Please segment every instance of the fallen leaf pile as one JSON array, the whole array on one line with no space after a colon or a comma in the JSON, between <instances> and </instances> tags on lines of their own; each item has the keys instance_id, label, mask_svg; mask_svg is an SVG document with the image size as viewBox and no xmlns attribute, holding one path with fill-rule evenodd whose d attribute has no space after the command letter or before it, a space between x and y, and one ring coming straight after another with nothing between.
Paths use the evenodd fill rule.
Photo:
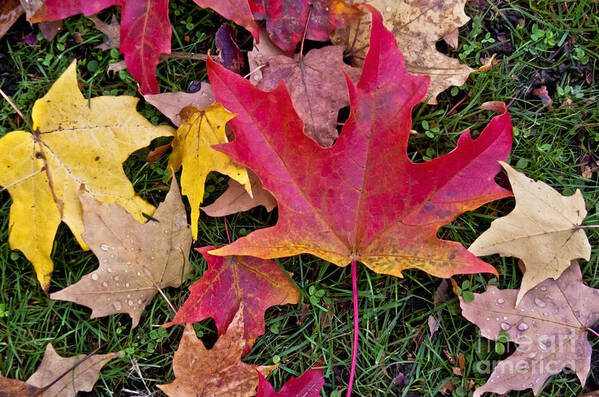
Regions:
<instances>
[{"instance_id":1,"label":"fallen leaf pile","mask_svg":"<svg viewBox=\"0 0 599 397\"><path fill-rule=\"evenodd\" d=\"M512 123L505 104L491 101L480 108L499 112L480 133L461 132L454 150L430 161L414 163L407 154L414 106L424 100L434 104L436 96L451 85L461 85L473 70L436 50L435 43L441 38L456 46L459 27L467 22L464 1L367 0L359 5L337 0L193 0L199 7L210 8L249 30L255 42L248 56L249 75L241 77L244 60L231 25L224 24L216 38L221 63L207 59L207 81L196 93L160 92L155 70L162 54L170 53L171 26L168 17L169 0L23 1L9 0L0 7L0 38L23 12L31 22L59 20L80 13L90 16L112 6L121 6L121 18L108 24L92 16L95 26L109 37L100 49L119 48L133 77L138 80L145 100L163 113L178 129L153 125L136 111L137 98L126 96L85 98L79 89L75 61L33 106L31 131L14 131L0 137L0 181L12 198L8 228L10 248L21 250L34 267L41 287L49 293L54 265L51 256L59 223L65 222L83 249L91 249L99 262L96 269L65 289L50 293L49 298L88 306L92 318L127 312L134 328L157 293L167 300L175 316L163 326L186 325L178 349L174 354L172 383L157 386L169 396L320 396L326 383L322 368L330 368L330 359L322 359L298 378L289 376L278 392L265 378L279 365L253 365L243 361L265 330L265 314L270 307L304 302L296 285L306 285L272 259L308 253L342 267L360 262L376 273L400 277L406 269L417 269L437 277L498 272L478 256L497 254L521 258L523 275L520 289L501 290L491 286L471 300L460 297L463 316L478 326L483 337L499 340L507 336L518 348L495 367L487 382L475 390L474 396L532 388L537 395L548 377L570 367L584 385L591 363L591 347L586 335L599 318L599 290L584 285L577 259L590 260L591 248L582 224L587 213L581 191L566 198L543 182L535 182L506 164L512 147ZM40 368L25 382L0 376L0 396L69 396L92 389L102 366L121 354L91 355L70 371L80 356L62 359L48 343ZM191 272L190 250L205 240L199 227L200 209L213 218L231 215L260 206L270 212L278 205L277 225L252 232L224 246L196 247L207 267L179 309L169 302L165 288L181 286ZM148 162L170 156L163 172L171 187L157 209L136 194L122 167L129 156L159 137L173 137L150 152ZM465 212L513 195L516 203L513 212L497 219L467 249L458 242L438 238L438 231ZM228 189L213 202L203 206L207 174L215 171L228 177ZM191 324L213 318L219 337L208 350ZM469 360L460 352L454 372L466 380ZM443 324L439 311L428 319L431 339ZM436 305L448 300L449 283L444 281L434 299ZM494 181L502 166L509 179L511 191ZM331 38L336 45L321 44L304 53L304 40L327 42ZM339 123L339 110L348 107L350 117ZM147 189L167 191L162 182ZM344 53L352 58L353 66L344 63ZM442 391L456 389L449 380ZM475 387L475 379L468 379L468 390Z\"/></svg>"}]
</instances>

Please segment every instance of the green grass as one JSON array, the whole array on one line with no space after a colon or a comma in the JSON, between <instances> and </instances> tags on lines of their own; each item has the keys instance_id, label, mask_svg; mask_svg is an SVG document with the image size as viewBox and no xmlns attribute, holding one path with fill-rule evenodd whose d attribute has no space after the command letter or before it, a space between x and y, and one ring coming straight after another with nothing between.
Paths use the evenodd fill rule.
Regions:
<instances>
[{"instance_id":1,"label":"green grass","mask_svg":"<svg viewBox=\"0 0 599 397\"><path fill-rule=\"evenodd\" d=\"M599 138L599 94L597 86L599 54L599 4L589 0L574 1L498 2L484 9L466 8L473 20L460 30L460 48L449 53L478 68L487 47L497 47L497 37L489 28L491 20L503 21L514 50L489 71L472 75L465 86L443 92L437 106L418 105L414 112L414 128L422 133L410 140L409 154L417 162L451 151L460 132L467 128L478 134L493 115L477 107L488 100L512 101L510 112L516 131L510 163L533 178L543 180L566 195L581 189L589 212L585 224L599 224L599 185L596 173L590 180L580 176L580 166L587 153L597 158ZM90 319L90 309L70 303L50 300L39 288L33 269L21 253L8 247L9 194L0 192L0 374L12 378L27 379L39 365L46 344L51 342L62 356L86 353L107 342L103 352L123 350L126 354L104 367L93 395L130 395L122 389L157 392L155 385L172 381L171 361L183 329L179 325L159 332L156 327L173 318L167 304L158 295L146 309L136 330L126 314ZM432 296L440 281L420 271L406 271L403 280L376 274L359 265L360 342L355 393L362 396L379 395L416 396L437 394L449 379L457 386L453 396L466 396L470 379L480 386L489 376L476 371L476 362L500 360L493 343L480 336L477 327L462 318L456 296L436 307ZM278 260L291 275L302 293L299 305L270 308L266 315L266 332L244 361L259 364L281 363L270 379L276 387L305 370L320 357L324 357L326 383L323 396L343 396L349 373L352 333L351 272L307 255ZM122 59L116 50L105 52L92 48L105 40L84 17L73 17L64 21L64 29L52 43L41 40L33 47L18 43L27 23L19 22L0 42L0 52L6 55L19 80L12 100L29 116L34 101L43 95L76 55L79 59L79 73L84 95L138 95L135 82L126 71L107 76L108 63ZM216 14L184 1L171 1L174 51L208 52L221 19ZM51 292L71 284L98 266L92 253L82 251L65 225L60 227L52 254L55 264ZM504 199L463 215L440 231L440 236L469 245L494 219L513 209L513 199ZM149 166L144 160L148 148L131 156L124 168L141 196L155 204L163 200L166 190L164 170L166 158ZM162 91L186 90L192 81L205 79L205 63L185 60L169 60L159 66L158 75ZM490 282L502 288L518 288L521 277L514 258L486 257L499 270L499 279L486 275L456 277L458 284L470 279L473 292L482 292ZM227 218L233 239L276 222L276 212L269 214L261 208ZM570 371L549 378L542 392L543 396L577 395L584 390ZM528 92L545 70L558 70L562 64L567 69L549 86L555 109L547 110L538 98ZM226 244L223 220L201 216L199 245ZM206 266L199 254L191 252L192 274L181 288L164 291L177 308L188 297L187 287L200 277ZM585 281L592 287L599 287L599 231L586 230L595 248L590 262L581 261ZM7 104L0 101L0 136L24 126ZM208 203L226 188L226 179L213 173L207 183ZM212 319L195 325L199 336L209 345L214 344L216 333ZM594 347L594 360L586 391L599 389L599 351ZM138 110L154 123L168 123L158 111L141 101ZM439 310L442 314L440 329L431 339L428 334L427 317ZM448 355L454 359L461 353L465 356L464 378L454 375ZM519 11L524 24L502 16L508 11ZM576 39L569 50L556 51L570 38ZM466 94L470 95L451 115L447 112ZM72 36L77 31L85 40L77 45ZM393 381L401 372L406 378L396 385ZM530 390L509 395L533 396ZM99 15L108 22L112 10ZM568 98L574 107L559 106ZM589 337L595 347L598 339ZM240 34L244 43L248 34Z\"/></svg>"}]
</instances>

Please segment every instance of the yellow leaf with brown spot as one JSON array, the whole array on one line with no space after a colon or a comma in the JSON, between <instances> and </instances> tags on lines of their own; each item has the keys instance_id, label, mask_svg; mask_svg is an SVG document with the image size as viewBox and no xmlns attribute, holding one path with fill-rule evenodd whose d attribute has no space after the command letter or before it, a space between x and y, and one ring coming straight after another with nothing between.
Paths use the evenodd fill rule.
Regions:
<instances>
[{"instance_id":1,"label":"yellow leaf with brown spot","mask_svg":"<svg viewBox=\"0 0 599 397\"><path fill-rule=\"evenodd\" d=\"M93 197L102 202L120 204L139 222L146 220L142 214L152 214L155 208L137 195L123 170L122 163L135 151L148 145L154 138L173 135L172 128L165 126L154 126L136 111L137 98L126 96L104 96L85 99L78 88L75 61L55 83L44 97L36 101L32 110L33 132L15 131L0 138L0 186L6 186L13 200L10 212L9 241L11 248L21 250L34 266L39 282L44 290L48 289L53 268L53 263L50 257L57 228L61 221L67 224L83 248L88 249L81 237L84 227L79 192L81 185Z\"/></svg>"}]
</instances>

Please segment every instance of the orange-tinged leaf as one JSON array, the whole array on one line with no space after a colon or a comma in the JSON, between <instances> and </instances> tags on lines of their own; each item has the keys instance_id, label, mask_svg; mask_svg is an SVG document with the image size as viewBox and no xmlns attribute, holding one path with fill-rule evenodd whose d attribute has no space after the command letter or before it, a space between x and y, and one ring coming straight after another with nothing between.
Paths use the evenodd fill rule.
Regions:
<instances>
[{"instance_id":1,"label":"orange-tinged leaf","mask_svg":"<svg viewBox=\"0 0 599 397\"><path fill-rule=\"evenodd\" d=\"M19 0L4 0L0 5L0 39L24 12Z\"/></svg>"},{"instance_id":2,"label":"orange-tinged leaf","mask_svg":"<svg viewBox=\"0 0 599 397\"><path fill-rule=\"evenodd\" d=\"M0 397L37 397L41 393L42 389L31 385L25 382L20 380L7 378L0 376Z\"/></svg>"},{"instance_id":3,"label":"orange-tinged leaf","mask_svg":"<svg viewBox=\"0 0 599 397\"><path fill-rule=\"evenodd\" d=\"M241 361L242 354L245 344L243 337L244 331L244 311L241 307L234 317L226 333L219 337L212 349L206 349L202 341L198 339L192 325L186 325L178 349L173 358L173 371L176 378L173 383L157 386L170 397L195 397L199 396L222 397L250 397L255 395L258 382L258 372L265 376L278 366L260 366L247 364Z\"/></svg>"},{"instance_id":4,"label":"orange-tinged leaf","mask_svg":"<svg viewBox=\"0 0 599 397\"><path fill-rule=\"evenodd\" d=\"M300 294L275 261L243 256L221 257L211 255L207 252L217 247L209 246L197 249L205 258L208 264L208 268L203 277L190 287L191 294L184 304L179 310L172 322L166 325L190 323L198 322L210 317L214 318L220 336L226 331L238 310L243 306L244 324L243 338L246 342L244 349L244 355L248 352L258 336L262 335L265 331L264 316L265 311L273 305L294 304L298 302Z\"/></svg>"},{"instance_id":5,"label":"orange-tinged leaf","mask_svg":"<svg viewBox=\"0 0 599 397\"><path fill-rule=\"evenodd\" d=\"M398 276L407 268L418 268L438 277L448 277L460 273L496 272L493 267L472 255L460 243L438 239L436 235L441 226L450 222L460 214L495 199L509 196L510 192L495 183L493 178L501 170L497 160L506 160L511 148L512 126L507 110L493 119L476 140L466 131L460 136L456 150L425 163L412 163L406 153L411 124L411 109L426 93L428 78L411 76L407 72L393 35L383 27L380 14L374 10L370 49L360 81L356 86L348 78L351 114L333 147L323 149L303 133L303 124L296 114L284 83L269 93L262 92L244 79L209 61L208 74L218 101L238 116L230 121L236 137L231 143L215 147L236 161L249 167L260 177L265 188L275 196L279 205L279 219L274 227L257 231L211 253L218 255L246 255L268 258L310 253L343 267L353 260L360 261L376 272Z\"/></svg>"}]
</instances>

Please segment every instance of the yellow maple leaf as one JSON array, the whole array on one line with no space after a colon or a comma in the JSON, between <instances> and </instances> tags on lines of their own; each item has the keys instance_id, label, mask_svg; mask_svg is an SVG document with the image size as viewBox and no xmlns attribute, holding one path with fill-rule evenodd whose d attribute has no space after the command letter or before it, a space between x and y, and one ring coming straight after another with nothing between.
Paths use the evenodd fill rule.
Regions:
<instances>
[{"instance_id":1,"label":"yellow maple leaf","mask_svg":"<svg viewBox=\"0 0 599 397\"><path fill-rule=\"evenodd\" d=\"M169 167L176 173L182 166L181 183L182 193L188 197L191 208L191 223L193 239L197 240L198 229L199 207L203 200L205 180L210 171L216 171L227 175L245 187L246 191L251 195L251 185L247 171L244 167L234 162L226 155L212 148L212 145L228 143L225 128L226 123L236 115L227 111L221 104L207 105L205 111L193 106L187 106L181 110L180 114L183 122L177 131L175 138L172 143L173 151L169 161Z\"/></svg>"},{"instance_id":2,"label":"yellow maple leaf","mask_svg":"<svg viewBox=\"0 0 599 397\"><path fill-rule=\"evenodd\" d=\"M13 200L10 212L9 241L11 248L21 250L32 263L42 288L47 291L53 268L53 263L50 257L56 231L61 220L67 224L83 248L89 249L80 236L84 230L79 191L82 184L90 195L102 202L119 204L141 223L145 220L142 213L153 214L154 207L137 196L121 165L131 153L147 145L157 137L174 135L171 127L153 125L136 111L137 98L126 96L102 96L86 100L78 89L75 60L53 85L44 97L36 101L32 110L33 132L14 131L0 138L0 185L6 186Z\"/></svg>"}]
</instances>

